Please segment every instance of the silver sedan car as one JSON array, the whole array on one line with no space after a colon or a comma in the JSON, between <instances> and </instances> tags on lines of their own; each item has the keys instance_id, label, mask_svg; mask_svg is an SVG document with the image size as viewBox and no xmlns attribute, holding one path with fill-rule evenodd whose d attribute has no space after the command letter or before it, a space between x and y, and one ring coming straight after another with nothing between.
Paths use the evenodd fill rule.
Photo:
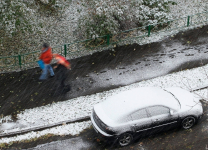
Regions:
<instances>
[{"instance_id":1,"label":"silver sedan car","mask_svg":"<svg viewBox=\"0 0 208 150\"><path fill-rule=\"evenodd\" d=\"M110 138L114 138L120 146L124 146L128 145L132 142L135 137L147 135L156 133L161 131L168 130L172 128L182 126L182 128L187 129L191 128L203 114L203 110L202 105L198 98L194 97L192 93L186 90L176 87L164 89L155 87L142 87L123 92L113 96L102 102L95 105L92 112L91 117L92 124L96 132L105 137Z\"/></svg>"}]
</instances>

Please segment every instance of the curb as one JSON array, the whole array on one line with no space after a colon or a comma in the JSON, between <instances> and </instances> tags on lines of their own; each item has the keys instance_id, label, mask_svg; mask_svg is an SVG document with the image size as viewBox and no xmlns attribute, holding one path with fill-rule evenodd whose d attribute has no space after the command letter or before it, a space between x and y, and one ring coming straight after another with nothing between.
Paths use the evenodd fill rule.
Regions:
<instances>
[{"instance_id":1,"label":"curb","mask_svg":"<svg viewBox=\"0 0 208 150\"><path fill-rule=\"evenodd\" d=\"M0 134L1 139L3 137L9 137L18 135L26 133L33 131L39 131L53 127L67 124L72 123L86 121L90 120L90 116L84 116L86 117L82 117L70 120L64 121L63 121L56 123L48 125L41 126L32 128L19 131L7 133Z\"/></svg>"}]
</instances>

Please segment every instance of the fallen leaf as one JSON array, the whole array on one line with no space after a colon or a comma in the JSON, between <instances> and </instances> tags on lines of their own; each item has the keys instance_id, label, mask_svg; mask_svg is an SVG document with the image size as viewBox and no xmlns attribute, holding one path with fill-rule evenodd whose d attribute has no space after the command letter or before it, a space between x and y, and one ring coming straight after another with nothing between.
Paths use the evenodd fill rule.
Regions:
<instances>
[{"instance_id":1,"label":"fallen leaf","mask_svg":"<svg viewBox=\"0 0 208 150\"><path fill-rule=\"evenodd\" d=\"M97 142L100 142L100 139L97 139Z\"/></svg>"}]
</instances>

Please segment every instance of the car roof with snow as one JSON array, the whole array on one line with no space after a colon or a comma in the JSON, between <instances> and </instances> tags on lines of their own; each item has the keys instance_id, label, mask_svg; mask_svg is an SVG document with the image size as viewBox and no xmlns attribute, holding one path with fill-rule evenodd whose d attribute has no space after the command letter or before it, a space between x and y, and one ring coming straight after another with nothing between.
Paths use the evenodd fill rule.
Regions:
<instances>
[{"instance_id":1,"label":"car roof with snow","mask_svg":"<svg viewBox=\"0 0 208 150\"><path fill-rule=\"evenodd\" d=\"M104 114L112 119L118 119L124 116L132 113L140 109L150 106L160 105L166 107L168 107L174 110L179 110L180 106L179 102L174 97L171 93L169 93L163 89L156 87L139 87L141 88L136 88L131 90L125 91L115 95L100 103L95 106L96 111L99 111L107 114Z\"/></svg>"}]
</instances>

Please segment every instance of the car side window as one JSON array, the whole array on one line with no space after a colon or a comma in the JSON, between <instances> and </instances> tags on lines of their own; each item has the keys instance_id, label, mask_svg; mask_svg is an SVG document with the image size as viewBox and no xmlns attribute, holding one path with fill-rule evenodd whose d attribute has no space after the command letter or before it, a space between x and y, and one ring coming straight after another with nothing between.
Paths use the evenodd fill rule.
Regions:
<instances>
[{"instance_id":1,"label":"car side window","mask_svg":"<svg viewBox=\"0 0 208 150\"><path fill-rule=\"evenodd\" d=\"M165 114L169 114L170 111L169 108L161 106L151 106L153 107L149 107L147 108L149 113L150 113L151 116L155 116Z\"/></svg>"},{"instance_id":2,"label":"car side window","mask_svg":"<svg viewBox=\"0 0 208 150\"><path fill-rule=\"evenodd\" d=\"M148 117L147 113L145 109L140 109L142 110L139 110L131 114L132 120L136 120L144 118L148 118Z\"/></svg>"}]
</instances>

